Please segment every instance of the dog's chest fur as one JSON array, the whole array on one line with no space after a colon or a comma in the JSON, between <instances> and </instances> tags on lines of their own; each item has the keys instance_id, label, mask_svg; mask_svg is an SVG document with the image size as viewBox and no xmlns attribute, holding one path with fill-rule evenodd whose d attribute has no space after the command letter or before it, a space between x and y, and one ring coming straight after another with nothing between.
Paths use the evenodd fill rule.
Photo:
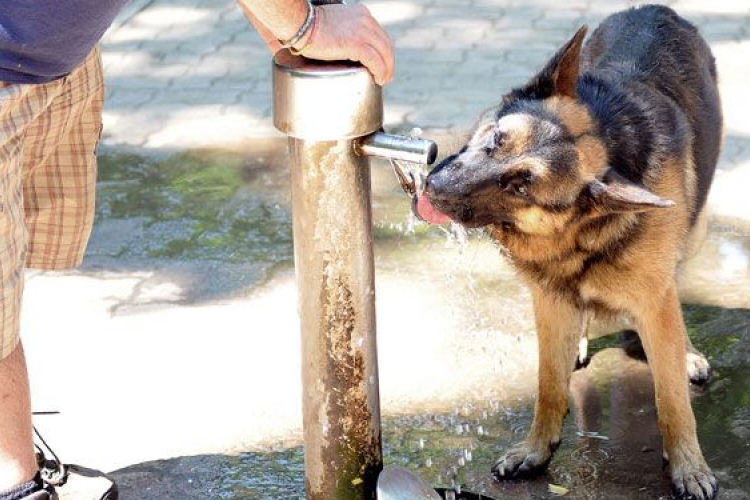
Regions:
<instances>
[{"instance_id":1,"label":"dog's chest fur","mask_svg":"<svg viewBox=\"0 0 750 500\"><path fill-rule=\"evenodd\" d=\"M584 225L576 230L549 236L526 235L507 227L495 226L488 228L491 237L501 245L523 278L527 281L553 291L585 308L598 309L609 312L617 307L600 298L599 294L591 291L601 288L600 282L609 284L614 276L622 277L626 271L622 258L632 239L636 238L641 228L638 216L634 214L620 214L601 218Z\"/></svg>"}]
</instances>

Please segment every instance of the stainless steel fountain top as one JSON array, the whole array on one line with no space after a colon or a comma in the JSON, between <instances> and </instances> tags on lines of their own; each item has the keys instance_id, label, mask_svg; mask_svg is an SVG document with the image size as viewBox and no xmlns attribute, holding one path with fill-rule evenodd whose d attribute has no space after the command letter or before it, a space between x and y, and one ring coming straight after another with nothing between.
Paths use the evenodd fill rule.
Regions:
<instances>
[{"instance_id":1,"label":"stainless steel fountain top","mask_svg":"<svg viewBox=\"0 0 750 500\"><path fill-rule=\"evenodd\" d=\"M273 77L274 125L280 131L294 138L319 141L350 139L366 136L381 129L383 120L382 88L374 83L367 69L358 64L347 62L322 62L294 56L287 51L281 51L275 56Z\"/></svg>"}]
</instances>

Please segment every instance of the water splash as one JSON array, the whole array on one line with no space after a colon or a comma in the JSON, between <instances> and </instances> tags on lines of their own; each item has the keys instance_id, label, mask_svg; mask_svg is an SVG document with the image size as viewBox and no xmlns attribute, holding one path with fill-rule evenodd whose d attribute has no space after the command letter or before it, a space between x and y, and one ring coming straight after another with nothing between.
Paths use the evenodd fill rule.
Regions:
<instances>
[{"instance_id":1,"label":"water splash","mask_svg":"<svg viewBox=\"0 0 750 500\"><path fill-rule=\"evenodd\" d=\"M446 248L459 250L458 251L461 255L467 248L469 244L469 231L463 226L453 222L446 227L441 226L441 229L444 233L446 237Z\"/></svg>"}]
</instances>

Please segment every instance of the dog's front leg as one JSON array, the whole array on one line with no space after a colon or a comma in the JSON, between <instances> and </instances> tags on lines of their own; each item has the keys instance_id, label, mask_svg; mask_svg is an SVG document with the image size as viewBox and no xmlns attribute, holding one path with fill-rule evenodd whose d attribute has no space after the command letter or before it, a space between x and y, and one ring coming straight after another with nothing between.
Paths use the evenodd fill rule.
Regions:
<instances>
[{"instance_id":1,"label":"dog's front leg","mask_svg":"<svg viewBox=\"0 0 750 500\"><path fill-rule=\"evenodd\" d=\"M685 359L686 354L685 329L676 287L671 286L660 301L650 297L642 307L639 321L639 331L654 381L659 424L663 437L665 450L669 463L669 470L676 498L686 498L704 500L715 498L718 488L715 478L705 461L697 439L696 424L689 397Z\"/></svg>"},{"instance_id":2,"label":"dog's front leg","mask_svg":"<svg viewBox=\"0 0 750 500\"><path fill-rule=\"evenodd\" d=\"M560 442L563 419L568 411L568 386L571 374L575 366L577 348L584 315L571 303L560 297L536 287L532 287L538 340L539 362L538 379L538 394L532 426L525 441L514 447L498 460L493 468L493 473L500 479L510 479L532 476L544 470Z\"/></svg>"}]
</instances>

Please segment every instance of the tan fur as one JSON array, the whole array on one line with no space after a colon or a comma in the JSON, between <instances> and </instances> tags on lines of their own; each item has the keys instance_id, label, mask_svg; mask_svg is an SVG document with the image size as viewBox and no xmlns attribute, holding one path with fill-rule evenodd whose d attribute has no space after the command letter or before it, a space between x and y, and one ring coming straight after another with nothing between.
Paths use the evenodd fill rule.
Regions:
<instances>
[{"instance_id":1,"label":"tan fur","mask_svg":"<svg viewBox=\"0 0 750 500\"><path fill-rule=\"evenodd\" d=\"M572 136L576 137L593 132L594 122L585 106L570 98L561 96L554 96L544 101L544 108L558 117Z\"/></svg>"},{"instance_id":2,"label":"tan fur","mask_svg":"<svg viewBox=\"0 0 750 500\"><path fill-rule=\"evenodd\" d=\"M585 135L576 140L576 148L579 156L579 160L583 168L582 173L588 178L595 178L600 177L602 172L607 168L607 154L603 143L598 137L591 135Z\"/></svg>"},{"instance_id":3,"label":"tan fur","mask_svg":"<svg viewBox=\"0 0 750 500\"><path fill-rule=\"evenodd\" d=\"M516 216L516 226L522 231L526 233L538 235L553 235L563 230L570 219L570 212L558 214L549 212L537 206L531 206L517 211Z\"/></svg>"},{"instance_id":4,"label":"tan fur","mask_svg":"<svg viewBox=\"0 0 750 500\"><path fill-rule=\"evenodd\" d=\"M497 150L497 154L520 156L527 150L533 138L531 128L532 118L526 115L520 114L515 114L502 118L498 123L498 130L503 133L507 134L507 139Z\"/></svg>"}]
</instances>

